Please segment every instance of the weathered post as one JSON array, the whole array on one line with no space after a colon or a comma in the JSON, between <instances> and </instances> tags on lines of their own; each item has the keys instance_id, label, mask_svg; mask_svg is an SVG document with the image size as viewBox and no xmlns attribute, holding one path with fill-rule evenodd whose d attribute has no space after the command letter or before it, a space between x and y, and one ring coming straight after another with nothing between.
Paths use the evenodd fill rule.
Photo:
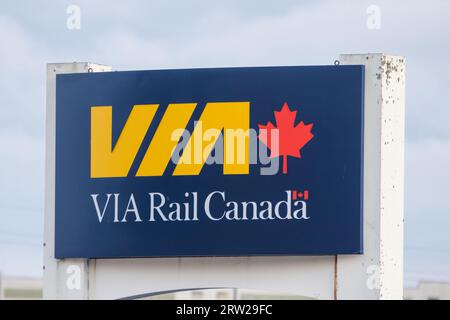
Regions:
<instances>
[{"instance_id":1,"label":"weathered post","mask_svg":"<svg viewBox=\"0 0 450 320\"><path fill-rule=\"evenodd\" d=\"M405 58L401 56L394 56L381 54L348 54L340 56L340 63L344 65L353 64L365 65L365 92L364 169L364 256L338 256L337 261L337 299L402 299L403 293L403 211L405 115Z\"/></svg>"}]
</instances>

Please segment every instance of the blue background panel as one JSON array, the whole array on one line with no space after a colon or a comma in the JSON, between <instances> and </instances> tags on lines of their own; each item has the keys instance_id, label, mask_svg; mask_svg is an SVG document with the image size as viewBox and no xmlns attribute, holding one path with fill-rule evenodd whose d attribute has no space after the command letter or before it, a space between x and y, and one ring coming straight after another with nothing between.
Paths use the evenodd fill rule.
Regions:
<instances>
[{"instance_id":1,"label":"blue background panel","mask_svg":"<svg viewBox=\"0 0 450 320\"><path fill-rule=\"evenodd\" d=\"M59 258L101 258L201 256L284 255L325 255L362 253L363 135L364 66L308 66L304 67L268 67L170 70L66 74L57 76L56 117L56 209L55 256ZM314 137L301 151L302 159L288 157L288 173L265 176L260 175L261 164L251 165L249 175L222 175L222 165L205 165L199 176L172 176L175 165L170 162L164 175L159 177L134 177L154 133L169 103L199 103L186 128L191 132L207 102L250 101L250 127L255 128L270 121L275 124L274 111L279 111L286 101L291 110L297 110L296 124L301 121L314 124L312 131ZM113 106L113 145L117 139L132 109L135 104L160 104L127 178L90 179L90 106ZM309 220L285 220L211 221L204 215L202 201L207 194L215 190L224 191L228 200L245 201L283 200L285 190L308 190L310 195L307 205ZM179 222L147 221L149 207L148 192L158 192L165 194L169 201L183 202L184 192L195 192L199 194L199 221ZM120 193L122 213L127 205L129 194L134 193L143 223L134 223L130 213L128 223L113 223L110 212L100 224L90 194L101 194Z\"/></svg>"}]
</instances>

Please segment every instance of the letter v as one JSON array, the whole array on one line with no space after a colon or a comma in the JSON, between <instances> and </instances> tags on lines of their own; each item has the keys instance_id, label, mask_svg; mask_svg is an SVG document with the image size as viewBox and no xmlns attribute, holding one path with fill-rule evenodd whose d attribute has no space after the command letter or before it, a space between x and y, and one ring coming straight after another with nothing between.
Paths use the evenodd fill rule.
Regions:
<instances>
[{"instance_id":1,"label":"letter v","mask_svg":"<svg viewBox=\"0 0 450 320\"><path fill-rule=\"evenodd\" d=\"M152 120L159 105L155 104L153 105L135 105L130 114L113 149L112 146L112 106L91 106L91 178L122 177L127 176Z\"/></svg>"},{"instance_id":2,"label":"letter v","mask_svg":"<svg viewBox=\"0 0 450 320\"><path fill-rule=\"evenodd\" d=\"M100 223L102 222L104 216L109 203L110 197L111 199L112 194L107 194L107 198L104 206L102 211L100 213L100 210L97 198L98 198L98 194L92 194L90 195L93 200L97 215L98 218ZM114 194L115 202L115 209L114 207L115 213L114 215L115 217L114 221L116 222L117 218L117 210L118 210L117 206L118 202L117 204L119 194Z\"/></svg>"}]
</instances>

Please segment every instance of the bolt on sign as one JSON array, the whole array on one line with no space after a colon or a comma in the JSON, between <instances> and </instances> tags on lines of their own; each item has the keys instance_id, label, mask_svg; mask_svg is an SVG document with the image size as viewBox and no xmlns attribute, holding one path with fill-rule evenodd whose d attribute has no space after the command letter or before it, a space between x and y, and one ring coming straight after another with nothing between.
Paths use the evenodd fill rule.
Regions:
<instances>
[{"instance_id":1,"label":"bolt on sign","mask_svg":"<svg viewBox=\"0 0 450 320\"><path fill-rule=\"evenodd\" d=\"M56 111L56 204L55 257L60 258L103 258L205 256L362 254L363 118L364 66L348 66L269 67L138 71L70 74L57 75Z\"/></svg>"}]
</instances>

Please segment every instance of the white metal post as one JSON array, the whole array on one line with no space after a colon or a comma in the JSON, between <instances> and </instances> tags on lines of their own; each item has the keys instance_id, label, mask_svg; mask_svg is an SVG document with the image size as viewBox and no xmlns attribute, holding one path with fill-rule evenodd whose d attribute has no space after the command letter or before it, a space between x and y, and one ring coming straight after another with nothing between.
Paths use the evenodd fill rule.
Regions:
<instances>
[{"instance_id":1,"label":"white metal post","mask_svg":"<svg viewBox=\"0 0 450 320\"><path fill-rule=\"evenodd\" d=\"M349 54L340 56L340 63L344 65L355 64L365 65L364 173L364 256L339 256L337 266L337 299L401 299L403 295L403 219L404 157L405 107L405 58L401 56L395 56L382 54Z\"/></svg>"},{"instance_id":2,"label":"white metal post","mask_svg":"<svg viewBox=\"0 0 450 320\"><path fill-rule=\"evenodd\" d=\"M111 71L111 67L107 66L89 63L58 63L47 65L47 73L46 114L46 156L45 179L44 243L44 299L83 299L87 298L88 280L87 274L88 270L88 262L85 260L55 260L54 255L55 203L55 132L56 90L56 75L64 73L73 73L92 72Z\"/></svg>"}]
</instances>

